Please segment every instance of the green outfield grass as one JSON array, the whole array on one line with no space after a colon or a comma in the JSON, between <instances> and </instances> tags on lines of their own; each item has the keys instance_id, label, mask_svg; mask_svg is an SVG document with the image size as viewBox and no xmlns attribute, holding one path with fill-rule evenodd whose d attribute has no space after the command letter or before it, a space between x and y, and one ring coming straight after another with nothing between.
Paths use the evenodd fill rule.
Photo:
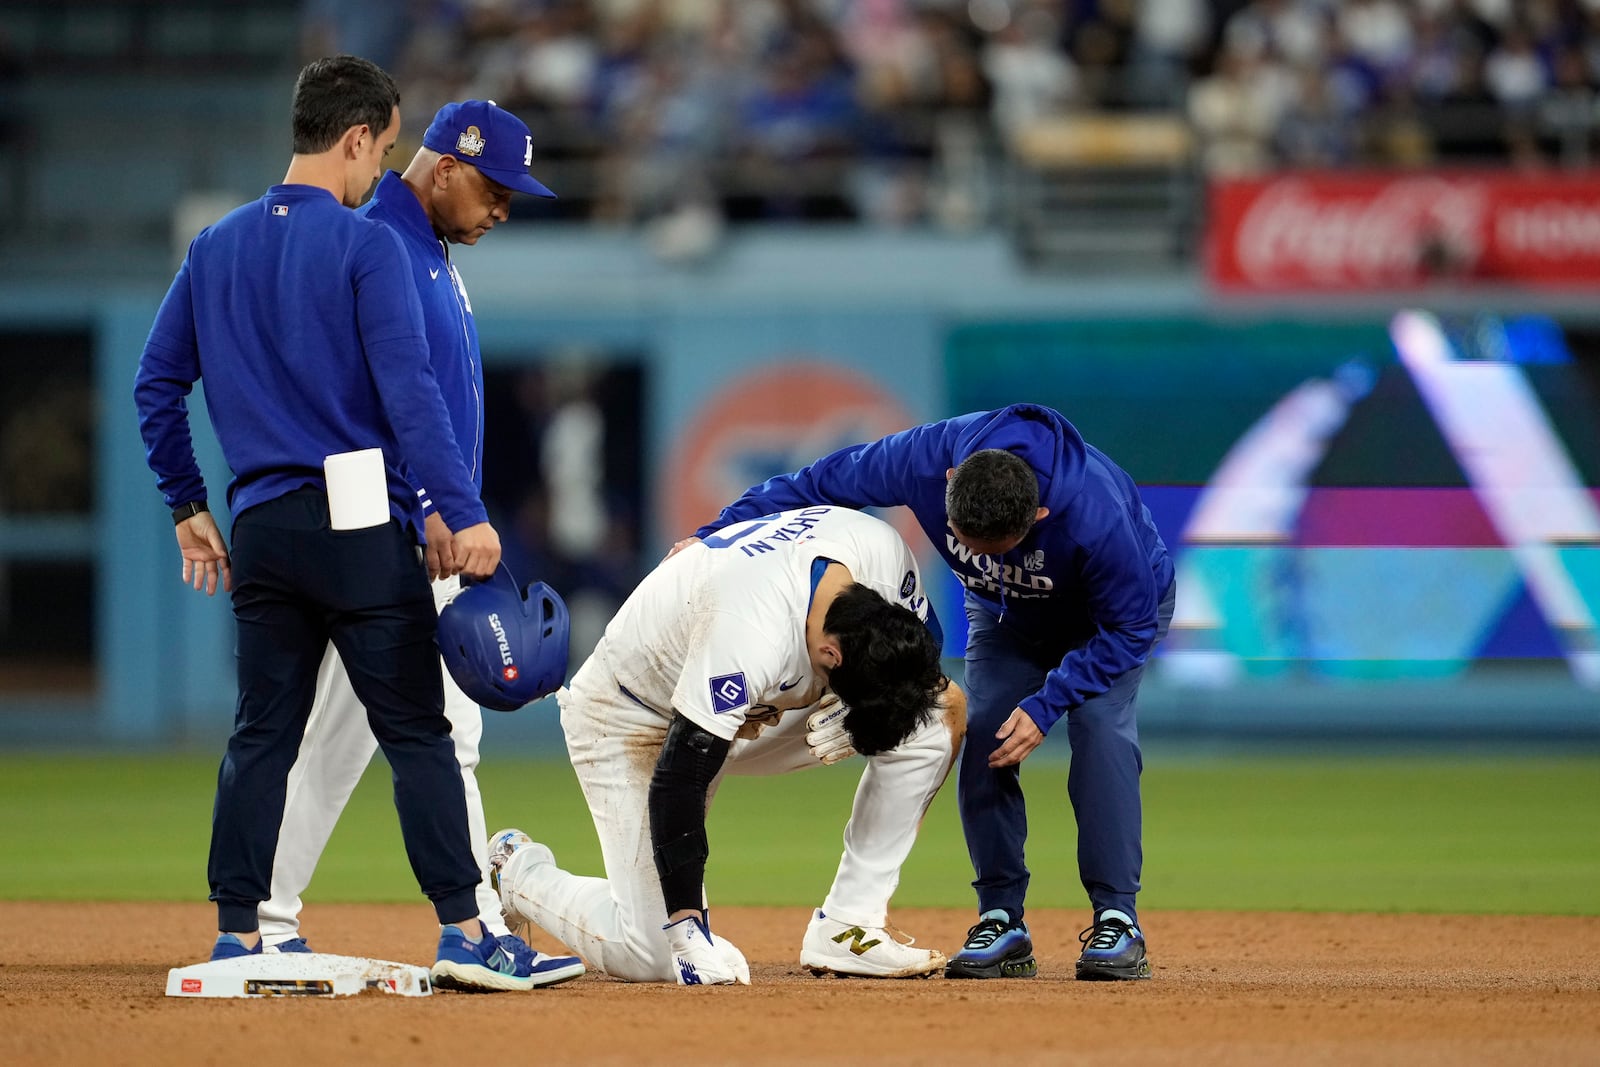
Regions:
<instances>
[{"instance_id":1,"label":"green outfield grass","mask_svg":"<svg viewBox=\"0 0 1600 1067\"><path fill-rule=\"evenodd\" d=\"M1313 758L1278 756L1148 759L1145 777L1145 908L1190 908L1577 914L1600 914L1600 758ZM165 757L0 756L0 899L203 900L215 758ZM811 905L820 902L833 874L857 773L850 765L767 779L731 778L722 786L712 814L709 884L713 904ZM369 770L333 838L308 897L312 901L399 901L417 899L391 803L387 768L380 760ZM550 844L565 867L601 874L598 847L571 769L560 762L492 759L480 771L491 830L515 824ZM1083 907L1074 858L1074 828L1065 796L1066 764L1043 761L1029 765L1031 906ZM931 808L895 901L900 905L971 907L970 873L957 818L952 779Z\"/></svg>"}]
</instances>

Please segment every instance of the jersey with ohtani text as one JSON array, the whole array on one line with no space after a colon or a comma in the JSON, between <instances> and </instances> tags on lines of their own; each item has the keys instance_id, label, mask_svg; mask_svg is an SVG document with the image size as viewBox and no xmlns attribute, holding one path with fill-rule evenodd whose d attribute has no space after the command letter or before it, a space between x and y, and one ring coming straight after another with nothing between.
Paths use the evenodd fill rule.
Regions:
<instances>
[{"instance_id":1,"label":"jersey with ohtani text","mask_svg":"<svg viewBox=\"0 0 1600 1067\"><path fill-rule=\"evenodd\" d=\"M808 706L824 695L825 679L814 674L806 645L805 622L814 589L813 564L820 559L844 564L853 578L937 628L913 553L892 527L873 516L843 508L816 506L735 523L664 561L634 591L605 630L605 658L619 685L638 702L669 716L675 710L714 735L732 740L747 723L772 722L786 710Z\"/></svg>"}]
</instances>

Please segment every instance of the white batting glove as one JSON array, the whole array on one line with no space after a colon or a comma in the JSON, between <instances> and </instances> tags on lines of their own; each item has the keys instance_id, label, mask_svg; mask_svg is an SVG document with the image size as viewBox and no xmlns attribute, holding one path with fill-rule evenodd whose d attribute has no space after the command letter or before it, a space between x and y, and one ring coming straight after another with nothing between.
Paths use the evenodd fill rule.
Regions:
<instances>
[{"instance_id":1,"label":"white batting glove","mask_svg":"<svg viewBox=\"0 0 1600 1067\"><path fill-rule=\"evenodd\" d=\"M812 754L824 765L830 765L853 756L857 754L844 724L848 709L835 694L827 694L807 717L806 742Z\"/></svg>"},{"instance_id":2,"label":"white batting glove","mask_svg":"<svg viewBox=\"0 0 1600 1067\"><path fill-rule=\"evenodd\" d=\"M726 939L714 933L710 936L714 946L720 953L734 974L735 984L750 985L750 971L748 963L741 950Z\"/></svg>"},{"instance_id":3,"label":"white batting glove","mask_svg":"<svg viewBox=\"0 0 1600 1067\"><path fill-rule=\"evenodd\" d=\"M743 955L726 940L712 935L700 917L692 915L664 927L673 957L675 977L679 985L749 984L749 969Z\"/></svg>"}]
</instances>

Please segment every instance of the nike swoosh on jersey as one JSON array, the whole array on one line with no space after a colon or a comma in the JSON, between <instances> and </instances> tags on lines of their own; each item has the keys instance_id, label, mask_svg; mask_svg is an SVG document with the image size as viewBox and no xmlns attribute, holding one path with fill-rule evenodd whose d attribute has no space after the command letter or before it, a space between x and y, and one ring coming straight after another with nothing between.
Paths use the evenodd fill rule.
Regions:
<instances>
[{"instance_id":1,"label":"nike swoosh on jersey","mask_svg":"<svg viewBox=\"0 0 1600 1067\"><path fill-rule=\"evenodd\" d=\"M436 280L439 274L439 268L435 268L430 270L430 279Z\"/></svg>"},{"instance_id":2,"label":"nike swoosh on jersey","mask_svg":"<svg viewBox=\"0 0 1600 1067\"><path fill-rule=\"evenodd\" d=\"M780 691L786 691L794 687L799 684L801 680L799 679L788 683L780 683L779 687Z\"/></svg>"}]
</instances>

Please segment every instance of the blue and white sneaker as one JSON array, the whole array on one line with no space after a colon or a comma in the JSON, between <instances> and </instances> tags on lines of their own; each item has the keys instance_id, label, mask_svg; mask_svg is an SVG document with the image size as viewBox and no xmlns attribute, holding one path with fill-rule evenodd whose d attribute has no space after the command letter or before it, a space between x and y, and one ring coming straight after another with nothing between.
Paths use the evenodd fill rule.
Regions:
<instances>
[{"instance_id":1,"label":"blue and white sneaker","mask_svg":"<svg viewBox=\"0 0 1600 1067\"><path fill-rule=\"evenodd\" d=\"M313 953L305 938L297 937L274 945L265 946L263 952L267 954L308 954Z\"/></svg>"},{"instance_id":2,"label":"blue and white sneaker","mask_svg":"<svg viewBox=\"0 0 1600 1067\"><path fill-rule=\"evenodd\" d=\"M579 977L586 973L586 967L582 959L576 956L553 956L534 950L521 938L512 933L498 936L501 947L511 955L518 965L519 971L525 970L533 977L533 987L544 987L556 985Z\"/></svg>"},{"instance_id":3,"label":"blue and white sneaker","mask_svg":"<svg viewBox=\"0 0 1600 1067\"><path fill-rule=\"evenodd\" d=\"M210 958L212 962L254 955L260 955L263 951L262 942L258 941L254 948L246 947L238 937L231 933L220 933L214 945Z\"/></svg>"},{"instance_id":4,"label":"blue and white sneaker","mask_svg":"<svg viewBox=\"0 0 1600 1067\"><path fill-rule=\"evenodd\" d=\"M485 932L481 940L473 941L458 926L446 925L441 932L437 959L430 971L430 977L435 988L467 992L522 991L576 977L583 972L581 961L566 957L557 958L541 957L518 939L504 937L498 938Z\"/></svg>"},{"instance_id":5,"label":"blue and white sneaker","mask_svg":"<svg viewBox=\"0 0 1600 1067\"><path fill-rule=\"evenodd\" d=\"M1076 965L1076 979L1081 980L1137 980L1151 978L1151 967L1147 958L1145 941L1140 930L1129 917L1120 912L1110 910L1100 913L1093 926L1080 933L1080 940L1085 946Z\"/></svg>"},{"instance_id":6,"label":"blue and white sneaker","mask_svg":"<svg viewBox=\"0 0 1600 1067\"><path fill-rule=\"evenodd\" d=\"M436 961L430 970L430 977L435 988L470 992L519 991L533 988L533 977L526 967L519 967L513 955L502 947L497 939L486 931L480 940L475 941L468 938L460 927L452 924L442 927Z\"/></svg>"},{"instance_id":7,"label":"blue and white sneaker","mask_svg":"<svg viewBox=\"0 0 1600 1067\"><path fill-rule=\"evenodd\" d=\"M970 929L962 950L949 960L945 968L945 978L1031 978L1037 974L1037 965L1027 927L1023 921L1012 922L1007 911L996 909L981 914L979 922Z\"/></svg>"}]
</instances>

